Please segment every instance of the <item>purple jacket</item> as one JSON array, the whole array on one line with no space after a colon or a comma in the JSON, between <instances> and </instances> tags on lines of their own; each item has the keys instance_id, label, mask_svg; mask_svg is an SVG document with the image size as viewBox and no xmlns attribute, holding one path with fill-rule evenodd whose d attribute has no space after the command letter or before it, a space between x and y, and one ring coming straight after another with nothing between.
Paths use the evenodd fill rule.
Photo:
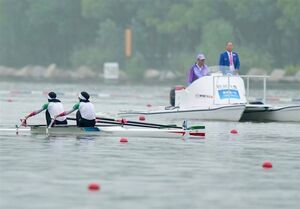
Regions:
<instances>
[{"instance_id":1,"label":"purple jacket","mask_svg":"<svg viewBox=\"0 0 300 209\"><path fill-rule=\"evenodd\" d=\"M194 81L201 77L209 75L208 66L206 65L201 66L203 67L198 66L198 64L196 63L190 68L188 76L188 85L189 85Z\"/></svg>"}]
</instances>

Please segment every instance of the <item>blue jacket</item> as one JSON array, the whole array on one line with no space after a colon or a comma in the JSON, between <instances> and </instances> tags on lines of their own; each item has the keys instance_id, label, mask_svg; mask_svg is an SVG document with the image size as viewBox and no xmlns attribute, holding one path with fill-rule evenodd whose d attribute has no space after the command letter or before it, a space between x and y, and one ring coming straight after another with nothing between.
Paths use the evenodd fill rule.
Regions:
<instances>
[{"instance_id":1,"label":"blue jacket","mask_svg":"<svg viewBox=\"0 0 300 209\"><path fill-rule=\"evenodd\" d=\"M222 66L228 66L230 65L229 58L227 51L224 52L220 54L219 65ZM238 55L236 52L232 52L233 57L233 61L235 70L239 70L240 68L240 63Z\"/></svg>"}]
</instances>

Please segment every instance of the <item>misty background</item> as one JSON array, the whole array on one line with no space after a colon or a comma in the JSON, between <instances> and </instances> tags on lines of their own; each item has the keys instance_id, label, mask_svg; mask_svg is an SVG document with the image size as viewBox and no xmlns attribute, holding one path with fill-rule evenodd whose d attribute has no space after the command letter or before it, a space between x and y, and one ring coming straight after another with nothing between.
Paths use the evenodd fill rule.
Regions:
<instances>
[{"instance_id":1,"label":"misty background","mask_svg":"<svg viewBox=\"0 0 300 209\"><path fill-rule=\"evenodd\" d=\"M252 68L262 69L268 73L277 68L283 69L285 75L294 76L300 69L300 11L300 0L294 0L129 0L0 0L0 64L1 68L0 75L4 76L17 69L23 69L25 75L29 74L28 66L39 66L39 73L44 70L50 77L55 74L64 76L63 72L81 72L79 77L89 76L94 77L95 73L102 73L104 62L118 62L122 72L130 79L140 79L148 69L155 69L160 72L172 72L184 78L189 67L195 62L195 58L198 53L205 53L207 65L217 65L220 53L225 50L226 41L234 42L234 51L238 52L241 62L241 74L245 74ZM132 31L131 51L129 56L125 54L125 29Z\"/></svg>"}]
</instances>

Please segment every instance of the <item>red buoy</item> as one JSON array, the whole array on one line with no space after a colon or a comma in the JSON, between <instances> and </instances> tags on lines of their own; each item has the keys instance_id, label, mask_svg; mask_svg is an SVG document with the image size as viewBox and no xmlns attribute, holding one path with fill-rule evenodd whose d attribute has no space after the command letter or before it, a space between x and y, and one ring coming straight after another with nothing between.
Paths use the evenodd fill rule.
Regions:
<instances>
[{"instance_id":1,"label":"red buoy","mask_svg":"<svg viewBox=\"0 0 300 209\"><path fill-rule=\"evenodd\" d=\"M265 161L262 165L263 168L267 169L271 169L273 167L271 162L267 161Z\"/></svg>"},{"instance_id":2,"label":"red buoy","mask_svg":"<svg viewBox=\"0 0 300 209\"><path fill-rule=\"evenodd\" d=\"M235 129L233 129L233 131L232 129L230 133L233 134L238 134L238 131Z\"/></svg>"},{"instance_id":3,"label":"red buoy","mask_svg":"<svg viewBox=\"0 0 300 209\"><path fill-rule=\"evenodd\" d=\"M120 140L121 143L127 143L128 141L128 139L124 137L123 136Z\"/></svg>"},{"instance_id":4,"label":"red buoy","mask_svg":"<svg viewBox=\"0 0 300 209\"><path fill-rule=\"evenodd\" d=\"M145 116L144 115L140 115L139 118L140 121L145 121Z\"/></svg>"},{"instance_id":5,"label":"red buoy","mask_svg":"<svg viewBox=\"0 0 300 209\"><path fill-rule=\"evenodd\" d=\"M151 104L147 104L147 107L152 107L152 105Z\"/></svg>"},{"instance_id":6,"label":"red buoy","mask_svg":"<svg viewBox=\"0 0 300 209\"><path fill-rule=\"evenodd\" d=\"M100 190L100 185L97 183L91 183L88 185L88 189L91 191L96 191Z\"/></svg>"}]
</instances>

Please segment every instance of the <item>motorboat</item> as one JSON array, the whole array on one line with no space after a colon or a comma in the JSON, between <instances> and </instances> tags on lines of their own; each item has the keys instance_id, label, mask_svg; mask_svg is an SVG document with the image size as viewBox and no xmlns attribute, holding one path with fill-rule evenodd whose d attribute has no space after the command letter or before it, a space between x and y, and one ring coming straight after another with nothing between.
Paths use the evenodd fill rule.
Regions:
<instances>
[{"instance_id":1,"label":"motorboat","mask_svg":"<svg viewBox=\"0 0 300 209\"><path fill-rule=\"evenodd\" d=\"M263 79L263 95L261 101L251 101L248 99L245 110L240 120L241 121L245 121L268 122L300 122L300 104L276 105L266 104L266 94L267 88L266 81L269 76L262 76L248 75L242 76L246 80L246 97L250 99L249 90L249 85L250 79Z\"/></svg>"},{"instance_id":2,"label":"motorboat","mask_svg":"<svg viewBox=\"0 0 300 209\"><path fill-rule=\"evenodd\" d=\"M262 103L260 104L255 104L251 103L246 105L246 108L241 118L241 121L247 121L268 122L300 122L300 105L293 105L277 106L267 105Z\"/></svg>"},{"instance_id":3,"label":"motorboat","mask_svg":"<svg viewBox=\"0 0 300 209\"><path fill-rule=\"evenodd\" d=\"M239 121L245 109L247 102L245 95L245 88L244 81L239 75L225 74L219 71L211 72L209 76L204 76L196 80L187 87L181 86L177 86L170 91L170 102L171 106L166 106L155 109L139 110L128 110L119 112L118 117L128 118L134 120L157 121L171 121L194 120L206 120L229 121Z\"/></svg>"}]
</instances>

